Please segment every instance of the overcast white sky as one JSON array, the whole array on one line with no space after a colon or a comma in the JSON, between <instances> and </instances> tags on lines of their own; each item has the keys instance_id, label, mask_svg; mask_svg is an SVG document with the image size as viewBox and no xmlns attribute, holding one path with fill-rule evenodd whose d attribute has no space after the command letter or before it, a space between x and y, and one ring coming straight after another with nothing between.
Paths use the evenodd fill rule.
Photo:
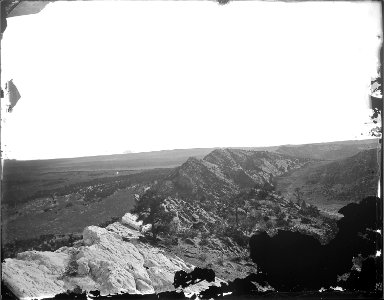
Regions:
<instances>
[{"instance_id":1,"label":"overcast white sky","mask_svg":"<svg viewBox=\"0 0 384 300\"><path fill-rule=\"evenodd\" d=\"M284 3L241 1L222 6L210 1L80 1L76 2L60 1L48 5L40 14L10 18L2 42L2 84L13 77L22 97L11 114L3 112L2 140L5 157L23 159L69 157L119 153L129 149L136 152L180 148L240 146L259 146L330 141L361 138L367 118L367 92L371 76L375 73L381 24L379 3L332 3Z\"/></svg>"}]
</instances>

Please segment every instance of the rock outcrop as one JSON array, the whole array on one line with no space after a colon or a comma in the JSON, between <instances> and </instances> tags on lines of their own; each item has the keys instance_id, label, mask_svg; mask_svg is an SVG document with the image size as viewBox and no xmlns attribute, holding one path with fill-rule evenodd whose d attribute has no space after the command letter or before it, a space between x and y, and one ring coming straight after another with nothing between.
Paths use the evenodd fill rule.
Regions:
<instances>
[{"instance_id":1,"label":"rock outcrop","mask_svg":"<svg viewBox=\"0 0 384 300\"><path fill-rule=\"evenodd\" d=\"M157 248L141 242L137 239L140 233L116 221L105 228L94 226L86 227L83 232L83 240L74 247L63 247L54 252L27 251L18 254L16 258L6 259L3 263L3 280L7 287L19 298L45 298L77 288L87 291L98 290L103 295L120 293L141 294L150 294L174 289L173 284L175 271L183 270L189 272L195 267L174 256L172 256Z\"/></svg>"},{"instance_id":2,"label":"rock outcrop","mask_svg":"<svg viewBox=\"0 0 384 300\"><path fill-rule=\"evenodd\" d=\"M122 223L137 230L140 230L142 225L142 221L137 221L137 217L134 215L130 213L126 213L122 218Z\"/></svg>"},{"instance_id":3,"label":"rock outcrop","mask_svg":"<svg viewBox=\"0 0 384 300\"><path fill-rule=\"evenodd\" d=\"M273 177L281 175L293 169L301 168L309 159L296 158L281 154L264 151L253 151L237 149L216 149L202 159L190 158L182 165L174 169L165 181L162 188L164 193L173 194L177 194L187 196L191 195L216 199L227 197L231 197L243 189L251 188L258 185L270 184Z\"/></svg>"}]
</instances>

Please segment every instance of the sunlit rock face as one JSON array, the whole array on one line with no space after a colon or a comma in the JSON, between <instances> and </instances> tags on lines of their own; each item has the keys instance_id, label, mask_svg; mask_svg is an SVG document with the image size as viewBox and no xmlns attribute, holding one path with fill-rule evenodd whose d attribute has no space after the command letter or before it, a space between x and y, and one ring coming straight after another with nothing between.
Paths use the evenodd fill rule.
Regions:
<instances>
[{"instance_id":1,"label":"sunlit rock face","mask_svg":"<svg viewBox=\"0 0 384 300\"><path fill-rule=\"evenodd\" d=\"M174 273L180 270L191 271L193 266L186 263L177 257L171 257L159 249L138 241L132 233L132 229L117 222L105 228L90 226L85 228L83 234L83 241L75 247L63 247L54 252L47 252L29 251L18 254L17 258L7 259L3 262L3 281L18 298L31 298L52 297L57 294L78 288L86 291L97 290L103 295L115 294L123 292L133 294L147 294L174 289L173 285Z\"/></svg>"},{"instance_id":2,"label":"sunlit rock face","mask_svg":"<svg viewBox=\"0 0 384 300\"><path fill-rule=\"evenodd\" d=\"M16 296L20 298L35 297L51 297L64 291L64 281L59 278L64 273L70 258L69 254L63 253L28 251L19 254L16 259L6 259L2 266L2 278L5 283Z\"/></svg>"}]
</instances>

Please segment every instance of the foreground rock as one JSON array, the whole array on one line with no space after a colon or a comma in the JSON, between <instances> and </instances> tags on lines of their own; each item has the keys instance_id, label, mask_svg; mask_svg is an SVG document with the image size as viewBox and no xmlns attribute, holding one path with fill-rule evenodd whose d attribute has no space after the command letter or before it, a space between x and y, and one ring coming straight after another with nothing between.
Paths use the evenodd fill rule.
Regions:
<instances>
[{"instance_id":1,"label":"foreground rock","mask_svg":"<svg viewBox=\"0 0 384 300\"><path fill-rule=\"evenodd\" d=\"M94 226L86 227L83 233L83 240L74 247L63 247L54 252L47 252L29 251L18 254L15 259L6 259L3 263L3 280L7 287L19 298L39 298L52 297L57 294L80 288L87 291L98 290L103 295L120 293L141 294L150 294L170 290L174 290L173 283L175 272L181 270L189 272L195 267L174 256L170 255L155 247L140 242L133 233L133 230L117 222L105 228Z\"/></svg>"}]
</instances>

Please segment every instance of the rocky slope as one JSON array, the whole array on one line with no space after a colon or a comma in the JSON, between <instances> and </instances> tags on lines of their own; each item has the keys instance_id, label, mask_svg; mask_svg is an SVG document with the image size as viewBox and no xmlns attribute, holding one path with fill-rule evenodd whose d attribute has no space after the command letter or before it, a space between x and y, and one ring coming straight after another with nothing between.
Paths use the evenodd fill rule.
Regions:
<instances>
[{"instance_id":1,"label":"rocky slope","mask_svg":"<svg viewBox=\"0 0 384 300\"><path fill-rule=\"evenodd\" d=\"M300 232L314 237L324 244L328 242L336 234L335 225L336 220L332 218L326 213L319 211L315 206L308 204L299 205L282 197L272 191L267 193L260 189L251 189L244 197L244 201L238 208L238 215L236 223L236 208L230 204L224 203L219 200L211 201L196 201L192 202L170 197L165 200L165 204L168 210L177 212L179 223L178 237L187 238L195 244L230 255L237 255L247 249L247 239L253 233L260 230L265 231L272 236L280 229Z\"/></svg>"},{"instance_id":2,"label":"rocky slope","mask_svg":"<svg viewBox=\"0 0 384 300\"><path fill-rule=\"evenodd\" d=\"M264 230L273 235L277 229L285 229L302 232L314 236L324 244L335 234L332 222L327 215L323 215L314 207L310 205L299 205L281 196L273 190L273 181L275 177L300 168L309 163L309 159L301 159L265 151L256 151L237 149L216 149L202 159L190 158L182 165L171 172L169 176L155 184L153 188L166 198L164 204L170 212L177 216L179 229L177 235L183 239L189 239L190 244L203 245L210 249L231 255L237 255L247 248L247 238L256 230ZM236 198L242 193L241 199Z\"/></svg>"},{"instance_id":3,"label":"rocky slope","mask_svg":"<svg viewBox=\"0 0 384 300\"><path fill-rule=\"evenodd\" d=\"M379 152L375 149L371 149L362 151L351 157L340 160L329 162L318 162L284 176L277 178L277 190L282 191L282 195L288 199L294 199L295 189L299 188L303 193L303 197L306 201L317 205L332 208L334 205L336 210L342 206L347 202L357 202L367 196L377 195L379 175Z\"/></svg>"},{"instance_id":4,"label":"rocky slope","mask_svg":"<svg viewBox=\"0 0 384 300\"><path fill-rule=\"evenodd\" d=\"M197 198L202 197L217 199L223 197L229 197L233 196L241 190L267 184L271 184L273 177L281 175L290 170L302 167L309 159L301 159L265 151L253 151L237 149L216 149L202 159L190 158L182 165L174 170L165 181L162 189L167 193L176 194L184 196Z\"/></svg>"},{"instance_id":5,"label":"rocky slope","mask_svg":"<svg viewBox=\"0 0 384 300\"><path fill-rule=\"evenodd\" d=\"M189 234L198 241L200 234L209 236L208 246L215 249L213 241L217 237L222 243L217 243L223 245L231 245L228 250L225 246L215 247L220 251L239 252L238 246L246 249L246 239L253 231L263 229L272 234L278 229L286 228L290 230L304 232L314 236L322 242L328 241L334 234L331 222L314 207L309 205L301 206L277 194L273 189L273 181L275 177L300 168L309 163L309 159L301 159L265 151L255 151L236 149L216 149L201 160L195 158L191 158L181 166L175 169L165 180L158 183L155 188L168 197L165 203L169 210L177 213L180 224L180 230L183 236ZM239 193L243 193L241 199L237 199Z\"/></svg>"},{"instance_id":6,"label":"rocky slope","mask_svg":"<svg viewBox=\"0 0 384 300\"><path fill-rule=\"evenodd\" d=\"M354 156L325 165L315 170L315 172L309 176L306 184L311 186L315 189L322 189L328 198L335 198L344 201L354 202L359 201L364 197L377 194L377 188L379 176L379 155L378 150L374 149L359 152L359 153Z\"/></svg>"},{"instance_id":7,"label":"rocky slope","mask_svg":"<svg viewBox=\"0 0 384 300\"><path fill-rule=\"evenodd\" d=\"M181 270L189 272L195 268L178 257L145 243L140 242L138 238L141 234L130 226L121 222L116 222L105 228L90 226L84 229L83 238L72 247L63 247L54 252L44 251L27 251L18 254L16 258L5 260L2 265L2 277L5 285L19 298L25 298L50 297L68 290L72 291L79 288L84 291L98 290L103 295L120 293L141 294L149 294L170 290L174 290L173 283L175 272Z\"/></svg>"}]
</instances>

